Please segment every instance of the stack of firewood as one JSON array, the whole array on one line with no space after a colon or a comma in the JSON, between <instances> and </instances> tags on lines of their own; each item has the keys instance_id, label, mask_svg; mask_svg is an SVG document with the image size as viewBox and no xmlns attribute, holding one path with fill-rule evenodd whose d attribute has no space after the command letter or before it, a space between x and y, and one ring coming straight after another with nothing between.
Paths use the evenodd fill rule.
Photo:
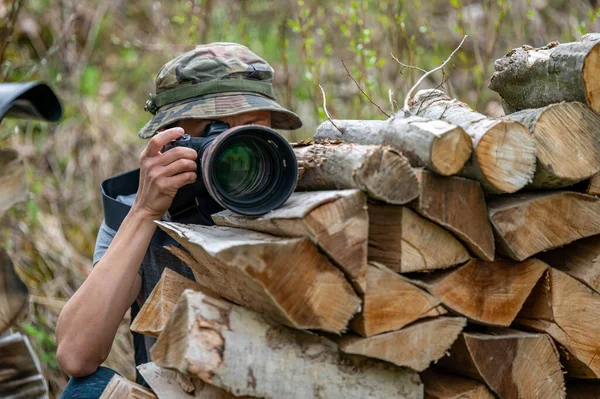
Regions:
<instances>
[{"instance_id":1,"label":"stack of firewood","mask_svg":"<svg viewBox=\"0 0 600 399\"><path fill-rule=\"evenodd\" d=\"M28 307L28 300L29 294L27 288L15 272L12 261L4 250L0 247L0 397L18 399L47 398L47 387L46 382L42 375L39 361L29 342L28 337L18 333L11 333L9 328L25 317ZM13 205L25 199L27 192L24 177L25 173L23 161L17 153L10 149L0 149L0 217Z\"/></svg>"},{"instance_id":2,"label":"stack of firewood","mask_svg":"<svg viewBox=\"0 0 600 399\"><path fill-rule=\"evenodd\" d=\"M188 251L173 247L169 250L193 269L195 283L167 269L132 325L132 330L158 338L151 352L153 361L139 369L158 397L228 398L238 396L273 398L593 398L600 393L600 307L600 197L594 175L600 171L600 90L600 35L586 35L577 42L514 50L496 62L490 87L501 94L508 116L490 119L438 90L420 90L404 109L385 121L328 121L318 127L313 142L296 145L300 171L298 190L283 207L260 217L246 217L227 211L214 215L215 227L158 223Z\"/></svg>"}]
</instances>

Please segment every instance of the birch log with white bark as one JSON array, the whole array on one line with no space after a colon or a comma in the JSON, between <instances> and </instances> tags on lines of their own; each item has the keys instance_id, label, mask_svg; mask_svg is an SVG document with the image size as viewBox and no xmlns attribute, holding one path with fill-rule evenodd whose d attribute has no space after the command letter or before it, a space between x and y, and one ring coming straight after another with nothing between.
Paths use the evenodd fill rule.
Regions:
<instances>
[{"instance_id":1,"label":"birch log with white bark","mask_svg":"<svg viewBox=\"0 0 600 399\"><path fill-rule=\"evenodd\" d=\"M523 124L509 120L497 118L490 118L473 110L465 103L451 98L440 90L431 89L419 91L411 101L411 110L418 115L430 119L440 119L463 128L473 141L473 152L470 160L461 171L460 175L480 182L484 191L494 194L517 192L533 180L536 164L536 153L535 144L530 132Z\"/></svg>"},{"instance_id":2,"label":"birch log with white bark","mask_svg":"<svg viewBox=\"0 0 600 399\"><path fill-rule=\"evenodd\" d=\"M534 188L556 188L565 187L589 178L600 171L600 116L583 104L578 102L552 104L542 108L523 110L506 116L505 118L521 123L528 127L535 142L537 163L534 179L527 187Z\"/></svg>"},{"instance_id":3,"label":"birch log with white bark","mask_svg":"<svg viewBox=\"0 0 600 399\"><path fill-rule=\"evenodd\" d=\"M365 358L341 354L336 344L325 338L270 323L260 315L238 306L188 290L184 292L172 315L151 351L152 358L157 365L179 371L226 390L237 396L243 395L267 398L348 398L386 397L413 399L422 398L423 387L414 372L387 363Z\"/></svg>"},{"instance_id":4,"label":"birch log with white bark","mask_svg":"<svg viewBox=\"0 0 600 399\"><path fill-rule=\"evenodd\" d=\"M369 237L369 220L366 208L366 197L360 190L335 190L337 191L296 192L279 208L259 217L239 215L228 210L212 215L212 218L217 225L241 228L263 232L279 236L296 237L307 236L339 266L359 292L364 292L367 262L367 244Z\"/></svg>"},{"instance_id":5,"label":"birch log with white bark","mask_svg":"<svg viewBox=\"0 0 600 399\"><path fill-rule=\"evenodd\" d=\"M226 299L264 314L278 322L299 329L315 329L335 333L344 331L350 319L359 310L360 300L341 271L326 258L308 238L283 238L248 230L217 226L183 225L175 223L157 222L159 226L190 252L182 257L192 271L197 282ZM173 251L178 256L184 251Z\"/></svg>"},{"instance_id":6,"label":"birch log with white bark","mask_svg":"<svg viewBox=\"0 0 600 399\"><path fill-rule=\"evenodd\" d=\"M499 93L503 99L506 113L528 108L536 108L563 101L578 101L588 105L596 111L600 111L600 41L600 34L588 34L581 37L578 41L561 44L554 42L540 48L535 48L526 45L513 49L502 58L495 61L494 65L495 71L491 78L489 88Z\"/></svg>"},{"instance_id":7,"label":"birch log with white bark","mask_svg":"<svg viewBox=\"0 0 600 399\"><path fill-rule=\"evenodd\" d=\"M27 195L27 189L25 175L25 169L23 159L19 156L17 152L11 149L0 148L0 217L12 206L17 203L24 201Z\"/></svg>"},{"instance_id":8,"label":"birch log with white bark","mask_svg":"<svg viewBox=\"0 0 600 399\"><path fill-rule=\"evenodd\" d=\"M355 145L336 143L325 143L321 144L304 145L298 144L293 148L298 162L299 172L297 190L304 191L338 190L343 189L359 189L367 193L369 197L389 203L399 205L407 203L418 195L418 182L409 162L400 152L388 146L377 146Z\"/></svg>"},{"instance_id":9,"label":"birch log with white bark","mask_svg":"<svg viewBox=\"0 0 600 399\"><path fill-rule=\"evenodd\" d=\"M42 399L47 398L47 387L46 382L43 376L40 363L36 355L31 346L28 338L19 333L6 336L0 339L0 397L14 399Z\"/></svg>"},{"instance_id":10,"label":"birch log with white bark","mask_svg":"<svg viewBox=\"0 0 600 399\"><path fill-rule=\"evenodd\" d=\"M324 122L318 127L314 136L314 140L340 140L347 143L389 145L400 151L410 162L413 167L424 167L442 175L453 175L459 172L471 156L472 148L472 141L463 129L444 121L428 119L412 115L406 115L401 111L386 121L374 120L336 120L335 124L344 132L342 133L328 121Z\"/></svg>"}]
</instances>

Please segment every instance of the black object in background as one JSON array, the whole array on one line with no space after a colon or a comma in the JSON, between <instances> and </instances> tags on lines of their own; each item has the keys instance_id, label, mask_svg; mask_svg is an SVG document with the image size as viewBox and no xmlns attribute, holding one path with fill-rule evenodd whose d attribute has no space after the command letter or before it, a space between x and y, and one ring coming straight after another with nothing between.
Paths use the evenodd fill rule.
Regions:
<instances>
[{"instance_id":1,"label":"black object in background","mask_svg":"<svg viewBox=\"0 0 600 399\"><path fill-rule=\"evenodd\" d=\"M62 117L63 109L59 99L50 87L44 83L40 82L28 82L24 83L0 83L0 121L4 118L11 118L41 120L51 122L56 122Z\"/></svg>"}]
</instances>

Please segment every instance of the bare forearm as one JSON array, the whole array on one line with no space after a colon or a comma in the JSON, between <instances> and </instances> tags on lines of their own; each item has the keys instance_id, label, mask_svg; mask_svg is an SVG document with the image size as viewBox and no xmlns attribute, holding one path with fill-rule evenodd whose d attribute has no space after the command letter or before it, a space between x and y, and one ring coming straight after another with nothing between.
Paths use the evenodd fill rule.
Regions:
<instances>
[{"instance_id":1,"label":"bare forearm","mask_svg":"<svg viewBox=\"0 0 600 399\"><path fill-rule=\"evenodd\" d=\"M119 325L126 311L131 305L139 291L141 283L138 271L156 226L152 219L134 207L125 219L102 259L97 263L88 277L62 310L57 324L58 359L64 369L72 374L81 374L81 365L85 365L83 373L92 372L104 361L109 352Z\"/></svg>"}]
</instances>

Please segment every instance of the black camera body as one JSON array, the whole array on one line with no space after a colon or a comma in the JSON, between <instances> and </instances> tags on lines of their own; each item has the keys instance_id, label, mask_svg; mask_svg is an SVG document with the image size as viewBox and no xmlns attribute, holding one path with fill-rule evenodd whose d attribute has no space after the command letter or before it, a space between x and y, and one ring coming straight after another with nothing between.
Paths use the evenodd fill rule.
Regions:
<instances>
[{"instance_id":1,"label":"black camera body","mask_svg":"<svg viewBox=\"0 0 600 399\"><path fill-rule=\"evenodd\" d=\"M206 126L200 137L193 137L186 134L164 146L162 153L178 146L194 149L198 154L196 161L198 165L196 182L179 189L169 210L169 217L173 220L190 222L198 212L209 215L225 208L244 215L262 215L282 205L295 189L298 175L297 161L293 150L287 141L275 131L267 127L255 125L247 125L230 128L227 123L216 121Z\"/></svg>"}]
</instances>

